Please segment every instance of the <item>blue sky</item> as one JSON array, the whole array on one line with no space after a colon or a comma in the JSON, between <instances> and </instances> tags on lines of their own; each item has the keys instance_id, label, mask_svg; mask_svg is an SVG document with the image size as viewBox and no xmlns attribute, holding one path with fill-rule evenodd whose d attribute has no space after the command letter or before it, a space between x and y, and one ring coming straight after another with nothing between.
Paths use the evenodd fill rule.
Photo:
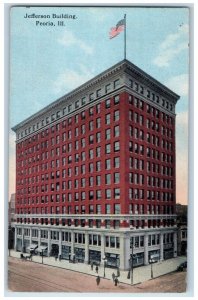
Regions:
<instances>
[{"instance_id":1,"label":"blue sky","mask_svg":"<svg viewBox=\"0 0 198 300\"><path fill-rule=\"evenodd\" d=\"M111 41L108 36L110 30L126 13L127 17L127 59L164 84L181 96L176 108L177 118L177 155L178 159L177 168L177 201L184 204L187 200L187 143L188 109L188 97L189 39L188 35L189 13L186 8L108 8L88 8L84 7L78 8L45 8L20 8L11 9L11 32L10 63L11 67L10 106L10 128L50 103L96 75L120 61L124 58L123 43L124 35L122 33ZM40 19L24 18L25 13L32 14L69 14L76 15L76 19L64 19L65 27L53 26L36 26L35 22ZM14 135L11 133L11 143L10 156L13 156L13 145ZM57 22L53 18L41 20Z\"/></svg>"}]
</instances>

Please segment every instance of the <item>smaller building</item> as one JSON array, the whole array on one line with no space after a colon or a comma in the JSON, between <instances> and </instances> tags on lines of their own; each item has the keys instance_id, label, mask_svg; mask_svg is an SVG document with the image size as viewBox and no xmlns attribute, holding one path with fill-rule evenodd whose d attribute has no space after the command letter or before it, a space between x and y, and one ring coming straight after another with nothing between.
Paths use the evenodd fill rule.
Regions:
<instances>
[{"instance_id":1,"label":"smaller building","mask_svg":"<svg viewBox=\"0 0 198 300\"><path fill-rule=\"evenodd\" d=\"M187 212L188 208L187 205L177 204L176 207L177 220L178 234L178 247L177 245L178 251L178 255L187 255L187 229L188 231L187 224Z\"/></svg>"},{"instance_id":2,"label":"smaller building","mask_svg":"<svg viewBox=\"0 0 198 300\"><path fill-rule=\"evenodd\" d=\"M11 193L10 201L8 203L8 225L11 226L11 223L14 222L15 222L15 193L13 193L12 195Z\"/></svg>"}]
</instances>

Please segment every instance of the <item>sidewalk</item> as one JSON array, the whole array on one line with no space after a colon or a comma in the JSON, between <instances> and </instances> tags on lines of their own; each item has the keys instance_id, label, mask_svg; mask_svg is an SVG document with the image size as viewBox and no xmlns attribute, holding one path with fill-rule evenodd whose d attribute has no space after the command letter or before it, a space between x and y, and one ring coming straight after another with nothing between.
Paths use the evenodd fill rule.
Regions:
<instances>
[{"instance_id":1,"label":"sidewalk","mask_svg":"<svg viewBox=\"0 0 198 300\"><path fill-rule=\"evenodd\" d=\"M90 275L95 276L99 275L101 278L104 277L104 266L99 267L98 274L96 272L94 267L91 271L91 266L81 263L70 263L66 260L59 261L58 258L56 261L54 257L47 257L43 256L43 264L51 266L65 269L83 273ZM186 257L180 257L169 259L152 265L153 269L153 277L155 278L168 273L175 271L177 267L183 262L186 261ZM151 279L151 264L146 266L142 266L137 268L134 268L133 273L133 284L137 284ZM128 271L120 271L119 283L120 282L128 284L131 284L131 278L127 280ZM109 268L105 268L105 278L112 280L112 273L114 272L116 276L117 273L116 269ZM42 256L33 256L32 262L42 264ZM21 253L11 250L9 255L16 258L20 258Z\"/></svg>"}]
</instances>

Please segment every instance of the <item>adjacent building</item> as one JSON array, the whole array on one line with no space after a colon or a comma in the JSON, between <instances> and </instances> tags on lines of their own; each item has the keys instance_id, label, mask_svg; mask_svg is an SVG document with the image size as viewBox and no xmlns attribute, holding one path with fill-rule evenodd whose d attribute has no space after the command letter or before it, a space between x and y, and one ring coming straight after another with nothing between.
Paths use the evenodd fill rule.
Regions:
<instances>
[{"instance_id":1,"label":"adjacent building","mask_svg":"<svg viewBox=\"0 0 198 300\"><path fill-rule=\"evenodd\" d=\"M69 259L74 256L77 261L88 263L94 262L111 266L126 269L130 268L131 253L133 252L133 266L148 264L153 255L163 260L177 255L177 233L175 207L176 203L175 196L175 107L179 96L127 60L123 60L61 98L52 103L12 128L16 133L16 222L12 224L15 228L15 249L19 251L37 248L46 250L46 255L61 255L62 259Z\"/></svg>"},{"instance_id":2,"label":"adjacent building","mask_svg":"<svg viewBox=\"0 0 198 300\"><path fill-rule=\"evenodd\" d=\"M11 223L15 222L15 194L11 194L10 199L10 201L8 203L8 226L11 226Z\"/></svg>"}]
</instances>

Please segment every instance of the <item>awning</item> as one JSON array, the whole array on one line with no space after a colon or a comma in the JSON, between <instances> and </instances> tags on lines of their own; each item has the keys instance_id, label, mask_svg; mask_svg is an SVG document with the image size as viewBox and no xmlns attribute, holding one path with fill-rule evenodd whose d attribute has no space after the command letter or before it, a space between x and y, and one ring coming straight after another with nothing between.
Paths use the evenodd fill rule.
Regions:
<instances>
[{"instance_id":1,"label":"awning","mask_svg":"<svg viewBox=\"0 0 198 300\"><path fill-rule=\"evenodd\" d=\"M36 252L41 252L47 250L48 247L46 246L41 246L36 249L38 251Z\"/></svg>"},{"instance_id":2,"label":"awning","mask_svg":"<svg viewBox=\"0 0 198 300\"><path fill-rule=\"evenodd\" d=\"M31 244L25 249L30 250L31 250L31 251L36 249L38 246L37 244Z\"/></svg>"}]
</instances>

